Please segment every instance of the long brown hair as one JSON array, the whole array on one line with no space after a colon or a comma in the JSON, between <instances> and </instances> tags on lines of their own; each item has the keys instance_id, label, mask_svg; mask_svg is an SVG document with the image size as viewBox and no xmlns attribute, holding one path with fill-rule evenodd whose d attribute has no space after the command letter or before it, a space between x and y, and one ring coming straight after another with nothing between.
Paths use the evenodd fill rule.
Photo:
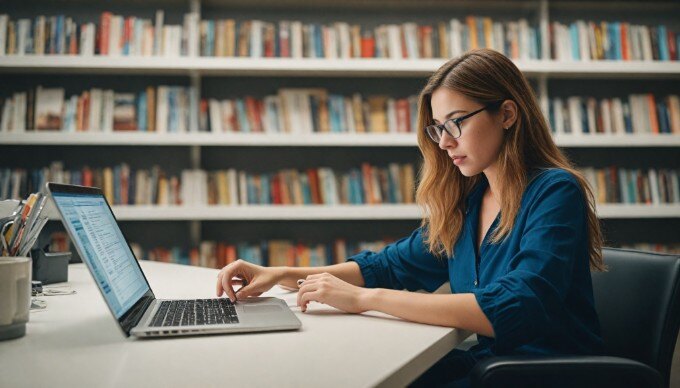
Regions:
<instances>
[{"instance_id":1,"label":"long brown hair","mask_svg":"<svg viewBox=\"0 0 680 388\"><path fill-rule=\"evenodd\" d=\"M488 49L476 49L448 61L433 74L420 94L419 102L418 129L433 124L431 97L436 88L446 87L484 105L498 100L513 100L518 109L516 122L505 133L499 156L499 178L501 218L497 228L492 233L492 242L497 243L510 233L519 209L522 195L528 183L527 171L531 168L561 168L572 174L580 185L587 204L588 240L590 265L592 269L603 270L602 252L603 238L596 213L594 196L587 182L555 144L546 121L540 109L535 96L526 79L512 61L498 52ZM454 246L464 223L465 199L481 178L481 174L467 178L453 164L447 154L429 139L425 131L419 130L418 143L424 158L417 190L416 201L424 210L422 225L426 231L425 242L431 252L441 256L452 256Z\"/></svg>"}]
</instances>

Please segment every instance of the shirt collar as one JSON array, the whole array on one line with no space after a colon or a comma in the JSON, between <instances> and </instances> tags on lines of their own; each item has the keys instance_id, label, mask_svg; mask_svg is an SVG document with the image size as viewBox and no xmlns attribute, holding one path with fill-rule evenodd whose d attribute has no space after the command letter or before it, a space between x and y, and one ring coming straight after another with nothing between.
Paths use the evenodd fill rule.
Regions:
<instances>
[{"instance_id":1,"label":"shirt collar","mask_svg":"<svg viewBox=\"0 0 680 388\"><path fill-rule=\"evenodd\" d=\"M480 178L478 182L472 190L468 196L466 200L466 215L473 205L480 201L482 196L484 192L488 186L488 181L484 173L480 173ZM547 168L530 168L527 172L527 186L539 175L543 172L547 170Z\"/></svg>"}]
</instances>

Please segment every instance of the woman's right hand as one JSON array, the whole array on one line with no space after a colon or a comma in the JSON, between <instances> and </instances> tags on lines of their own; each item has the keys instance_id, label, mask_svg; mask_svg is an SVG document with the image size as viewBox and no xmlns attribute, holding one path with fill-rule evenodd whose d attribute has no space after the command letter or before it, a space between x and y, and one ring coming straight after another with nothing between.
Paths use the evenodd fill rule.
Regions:
<instances>
[{"instance_id":1,"label":"woman's right hand","mask_svg":"<svg viewBox=\"0 0 680 388\"><path fill-rule=\"evenodd\" d=\"M218 275L216 293L219 298L225 292L232 302L251 296L258 296L272 288L280 280L280 268L259 266L242 260L237 260L221 269ZM234 292L233 285L243 285L245 279L247 284L239 289L238 292Z\"/></svg>"}]
</instances>

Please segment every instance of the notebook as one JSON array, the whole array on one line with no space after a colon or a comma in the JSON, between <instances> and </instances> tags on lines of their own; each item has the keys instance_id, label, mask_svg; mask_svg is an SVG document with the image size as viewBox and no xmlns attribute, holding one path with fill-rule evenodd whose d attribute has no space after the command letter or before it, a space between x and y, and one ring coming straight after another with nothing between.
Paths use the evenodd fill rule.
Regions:
<instances>
[{"instance_id":1,"label":"notebook","mask_svg":"<svg viewBox=\"0 0 680 388\"><path fill-rule=\"evenodd\" d=\"M74 245L93 277L109 309L126 336L150 337L287 330L297 330L302 324L282 299L268 297L249 298L233 303L227 298L180 300L164 300L156 298L143 271L122 232L106 199L99 188L48 183L47 188Z\"/></svg>"}]
</instances>

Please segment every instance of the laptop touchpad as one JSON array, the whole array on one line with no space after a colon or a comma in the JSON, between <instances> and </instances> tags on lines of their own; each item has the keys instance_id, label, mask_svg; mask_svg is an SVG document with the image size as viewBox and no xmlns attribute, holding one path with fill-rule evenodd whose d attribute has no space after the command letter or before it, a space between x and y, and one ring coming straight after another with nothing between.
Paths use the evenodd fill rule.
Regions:
<instances>
[{"instance_id":1,"label":"laptop touchpad","mask_svg":"<svg viewBox=\"0 0 680 388\"><path fill-rule=\"evenodd\" d=\"M247 305L245 306L244 307L244 312L249 313L274 313L279 312L282 310L282 306L276 305Z\"/></svg>"}]
</instances>

